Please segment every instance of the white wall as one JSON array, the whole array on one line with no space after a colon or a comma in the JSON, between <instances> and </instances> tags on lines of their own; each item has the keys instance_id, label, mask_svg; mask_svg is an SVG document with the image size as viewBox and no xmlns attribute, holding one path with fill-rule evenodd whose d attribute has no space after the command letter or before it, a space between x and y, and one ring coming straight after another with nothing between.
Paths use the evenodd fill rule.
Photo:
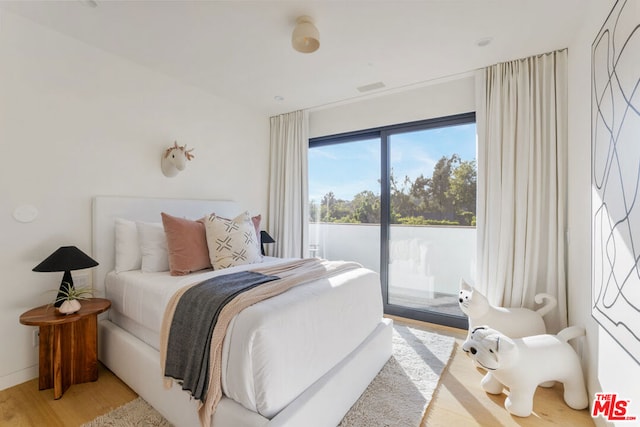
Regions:
<instances>
[{"instance_id":1,"label":"white wall","mask_svg":"<svg viewBox=\"0 0 640 427\"><path fill-rule=\"evenodd\" d=\"M582 350L590 356L582 358L587 374L588 386L591 397L597 392L618 393L619 398L632 400L628 409L628 415L640 416L640 387L636 378L640 378L640 367L591 317L591 197L591 141L590 79L591 75L591 45L614 4L614 0L590 2L590 8L586 16L584 25L569 48L569 146L568 221L569 227L568 266L569 286L568 291L569 307L569 323L586 326L587 332L586 348ZM599 416L596 420L597 425L605 425L603 418ZM618 425L629 425L629 422L619 422Z\"/></svg>"},{"instance_id":2,"label":"white wall","mask_svg":"<svg viewBox=\"0 0 640 427\"><path fill-rule=\"evenodd\" d=\"M37 376L37 349L32 346L31 327L20 325L17 318L28 309L52 301L56 293L46 291L58 288L62 273L35 273L30 270L61 245L74 245L91 254L91 197L98 195L119 195L234 199L253 213L266 213L267 199L269 122L266 116L186 85L4 11L0 11L0 225L0 269L2 273L0 307L0 390ZM160 171L161 151L175 140L194 149L195 159L175 178L165 178ZM36 221L25 224L12 219L13 209L24 204L34 205L40 213Z\"/></svg>"},{"instance_id":3,"label":"white wall","mask_svg":"<svg viewBox=\"0 0 640 427\"><path fill-rule=\"evenodd\" d=\"M475 79L471 73L462 77L446 81L436 82L416 89L379 96L375 96L357 101L310 111L309 120L309 134L311 138L371 128L388 125L397 124L475 111Z\"/></svg>"}]
</instances>

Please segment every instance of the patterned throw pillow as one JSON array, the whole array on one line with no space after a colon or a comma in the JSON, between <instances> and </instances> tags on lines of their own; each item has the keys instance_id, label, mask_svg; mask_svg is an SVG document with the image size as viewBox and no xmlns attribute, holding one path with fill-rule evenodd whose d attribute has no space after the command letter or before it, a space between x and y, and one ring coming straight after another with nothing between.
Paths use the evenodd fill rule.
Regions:
<instances>
[{"instance_id":1,"label":"patterned throw pillow","mask_svg":"<svg viewBox=\"0 0 640 427\"><path fill-rule=\"evenodd\" d=\"M262 262L262 257L260 249L260 245L256 235L256 231L249 212L245 212L232 219L228 219L212 214L205 219L205 224L207 243L211 263L214 269L221 269L239 265Z\"/></svg>"}]
</instances>

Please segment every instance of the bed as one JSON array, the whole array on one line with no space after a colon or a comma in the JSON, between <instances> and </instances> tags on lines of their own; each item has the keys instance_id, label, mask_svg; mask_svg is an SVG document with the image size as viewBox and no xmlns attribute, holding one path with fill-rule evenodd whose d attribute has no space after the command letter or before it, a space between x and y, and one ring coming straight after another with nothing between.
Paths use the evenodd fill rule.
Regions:
<instances>
[{"instance_id":1,"label":"bed","mask_svg":"<svg viewBox=\"0 0 640 427\"><path fill-rule=\"evenodd\" d=\"M383 318L378 276L370 270L357 268L335 276L298 286L280 295L258 303L240 312L230 323L222 352L222 388L224 393L211 420L213 427L238 426L336 426L391 355L391 320ZM233 201L141 198L104 196L94 198L92 206L93 226L93 255L100 264L94 270L93 281L97 296L110 298L113 308L99 320L99 360L176 426L199 426L196 401L178 386L165 388L160 362L159 333L162 314L171 294L181 286L220 274L251 269L252 265L232 267L226 271L203 271L176 277L166 273L115 272L115 222L117 217L133 221L159 222L160 211L195 220L212 211L221 216L233 217L242 209ZM289 261L267 257L260 266L276 265Z\"/></svg>"}]
</instances>

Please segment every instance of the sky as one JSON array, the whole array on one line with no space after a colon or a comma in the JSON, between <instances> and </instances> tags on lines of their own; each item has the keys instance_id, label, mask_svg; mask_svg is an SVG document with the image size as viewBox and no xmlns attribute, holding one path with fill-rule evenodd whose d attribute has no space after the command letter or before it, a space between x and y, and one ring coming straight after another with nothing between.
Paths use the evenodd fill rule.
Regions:
<instances>
[{"instance_id":1,"label":"sky","mask_svg":"<svg viewBox=\"0 0 640 427\"><path fill-rule=\"evenodd\" d=\"M353 196L364 190L370 190L380 195L379 181L380 177L380 139L369 139L361 141L330 145L310 149L308 157L309 167L309 200L320 202L324 195L332 190L337 199L352 200ZM407 175L412 181L422 173L425 177L430 176L437 161L443 156L449 157L455 152L465 161L476 159L476 123L466 124L391 135L390 140L390 160L394 175L400 183Z\"/></svg>"}]
</instances>

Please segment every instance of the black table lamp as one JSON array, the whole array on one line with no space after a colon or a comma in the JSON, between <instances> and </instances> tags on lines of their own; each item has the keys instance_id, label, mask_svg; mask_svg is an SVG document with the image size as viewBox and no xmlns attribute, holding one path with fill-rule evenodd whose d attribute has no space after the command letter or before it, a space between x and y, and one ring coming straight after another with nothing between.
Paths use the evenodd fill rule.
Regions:
<instances>
[{"instance_id":1,"label":"black table lamp","mask_svg":"<svg viewBox=\"0 0 640 427\"><path fill-rule=\"evenodd\" d=\"M40 272L52 272L65 271L62 280L55 302L53 306L58 307L62 304L65 292L73 288L73 280L70 271L94 267L98 265L98 263L75 246L63 246L58 249L33 269L33 271Z\"/></svg>"},{"instance_id":2,"label":"black table lamp","mask_svg":"<svg viewBox=\"0 0 640 427\"><path fill-rule=\"evenodd\" d=\"M260 233L261 241L261 251L262 255L265 255L264 243L265 244L275 243L275 241L266 231L262 230Z\"/></svg>"}]
</instances>

